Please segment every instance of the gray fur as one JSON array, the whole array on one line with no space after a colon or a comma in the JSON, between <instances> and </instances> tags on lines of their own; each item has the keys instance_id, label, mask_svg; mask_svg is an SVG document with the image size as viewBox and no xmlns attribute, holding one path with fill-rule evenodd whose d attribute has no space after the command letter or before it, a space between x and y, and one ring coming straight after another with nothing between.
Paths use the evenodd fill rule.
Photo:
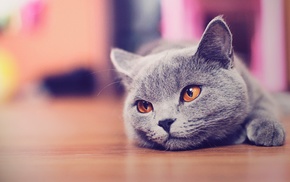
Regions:
<instances>
[{"instance_id":1,"label":"gray fur","mask_svg":"<svg viewBox=\"0 0 290 182\"><path fill-rule=\"evenodd\" d=\"M266 92L261 89L238 58L234 56L232 48L232 35L227 25L221 17L217 17L210 22L197 46L179 46L171 46L165 45L166 49L162 49L162 44L151 50L151 54L144 56L134 55L119 49L113 49L111 53L112 62L122 78L128 92L124 108L124 119L128 137L141 147L169 150L183 150L222 145L241 143L247 140L256 145L267 146L276 146L283 145L286 137L282 126L278 121L274 103ZM202 89L201 93L193 102L182 102L180 98L182 90L189 85L199 85ZM152 103L154 110L148 113L139 113L136 104L137 100L144 100ZM159 121L168 119L174 120L168 132L158 125Z\"/></svg>"}]
</instances>

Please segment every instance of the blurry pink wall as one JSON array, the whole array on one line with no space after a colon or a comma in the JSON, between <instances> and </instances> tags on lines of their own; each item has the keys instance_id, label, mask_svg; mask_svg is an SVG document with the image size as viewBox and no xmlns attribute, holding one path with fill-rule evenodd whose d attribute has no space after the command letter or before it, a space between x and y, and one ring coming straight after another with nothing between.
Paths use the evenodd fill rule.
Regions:
<instances>
[{"instance_id":1,"label":"blurry pink wall","mask_svg":"<svg viewBox=\"0 0 290 182\"><path fill-rule=\"evenodd\" d=\"M79 0L47 0L41 23L36 29L28 32L10 33L10 32L0 35L1 46L10 52L16 58L16 62L19 67L20 80L22 84L37 80L46 74L60 71L79 66L92 66L99 69L103 69L107 66L109 42L110 28L108 10L110 1L90 0L81 1Z\"/></svg>"},{"instance_id":2,"label":"blurry pink wall","mask_svg":"<svg viewBox=\"0 0 290 182\"><path fill-rule=\"evenodd\" d=\"M286 70L286 63L284 21L284 0L278 0L273 1L269 0L250 0L252 1L236 0L182 0L177 1L173 0L161 0L162 8L162 37L171 40L186 40L191 39L199 40L203 29L203 22L205 22L206 15L220 15L227 14L231 16L225 16L225 20L233 19L237 22L247 19L249 14L254 22L253 32L253 37L249 46L251 49L250 69L254 75L264 87L271 91L283 91L287 89ZM247 26L246 29L252 28L251 26Z\"/></svg>"}]
</instances>

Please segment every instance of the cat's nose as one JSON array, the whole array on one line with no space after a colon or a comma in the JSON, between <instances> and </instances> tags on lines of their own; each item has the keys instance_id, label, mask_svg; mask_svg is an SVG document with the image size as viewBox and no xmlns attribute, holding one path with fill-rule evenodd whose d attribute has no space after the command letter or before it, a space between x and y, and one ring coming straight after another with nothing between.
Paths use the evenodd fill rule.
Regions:
<instances>
[{"instance_id":1,"label":"cat's nose","mask_svg":"<svg viewBox=\"0 0 290 182\"><path fill-rule=\"evenodd\" d=\"M176 119L163 119L165 120L160 120L158 123L158 125L164 129L165 131L169 133L171 125L173 124L171 123L174 123Z\"/></svg>"}]
</instances>

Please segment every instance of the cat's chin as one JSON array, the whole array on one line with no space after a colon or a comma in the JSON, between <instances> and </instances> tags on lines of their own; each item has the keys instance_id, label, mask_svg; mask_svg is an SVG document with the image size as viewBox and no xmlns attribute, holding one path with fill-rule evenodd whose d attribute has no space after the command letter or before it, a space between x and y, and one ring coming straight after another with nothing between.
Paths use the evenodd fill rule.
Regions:
<instances>
[{"instance_id":1,"label":"cat's chin","mask_svg":"<svg viewBox=\"0 0 290 182\"><path fill-rule=\"evenodd\" d=\"M167 134L151 137L149 138L147 134L144 132L140 130L136 130L136 134L134 138L136 144L140 147L145 148L149 148L159 150L178 151L186 150L190 150L200 148L200 143L202 142L198 142L197 138L193 139L191 138L181 137L177 137L171 134Z\"/></svg>"},{"instance_id":2,"label":"cat's chin","mask_svg":"<svg viewBox=\"0 0 290 182\"><path fill-rule=\"evenodd\" d=\"M169 136L167 140L163 145L165 150L176 151L188 150L195 149L199 148L199 144L197 143L193 143L193 141L188 139L175 137Z\"/></svg>"},{"instance_id":3,"label":"cat's chin","mask_svg":"<svg viewBox=\"0 0 290 182\"><path fill-rule=\"evenodd\" d=\"M145 140L147 141L140 139L142 140L135 141L135 145L136 144L140 147L144 148L148 148L158 150L176 151L180 151L196 149L199 148L200 145L196 144L196 145L183 138L181 139L182 138L171 137L169 135L165 142L160 143L150 140Z\"/></svg>"}]
</instances>

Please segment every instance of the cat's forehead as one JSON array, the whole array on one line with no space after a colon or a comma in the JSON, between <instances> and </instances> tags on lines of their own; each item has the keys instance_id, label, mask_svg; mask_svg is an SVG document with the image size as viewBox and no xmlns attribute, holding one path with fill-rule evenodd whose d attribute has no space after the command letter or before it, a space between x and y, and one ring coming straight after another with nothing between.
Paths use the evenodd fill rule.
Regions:
<instances>
[{"instance_id":1,"label":"cat's forehead","mask_svg":"<svg viewBox=\"0 0 290 182\"><path fill-rule=\"evenodd\" d=\"M136 91L136 94L143 99L146 99L150 101L155 101L162 100L168 98L172 98L173 95L179 95L180 89L186 85L185 81L186 82L192 73L189 73L191 69L191 59L193 59L194 51L186 52L186 50L182 52L176 51L172 51L164 52L155 56L151 56L147 58L147 63L142 68L138 70L135 80L134 86Z\"/></svg>"}]
</instances>

